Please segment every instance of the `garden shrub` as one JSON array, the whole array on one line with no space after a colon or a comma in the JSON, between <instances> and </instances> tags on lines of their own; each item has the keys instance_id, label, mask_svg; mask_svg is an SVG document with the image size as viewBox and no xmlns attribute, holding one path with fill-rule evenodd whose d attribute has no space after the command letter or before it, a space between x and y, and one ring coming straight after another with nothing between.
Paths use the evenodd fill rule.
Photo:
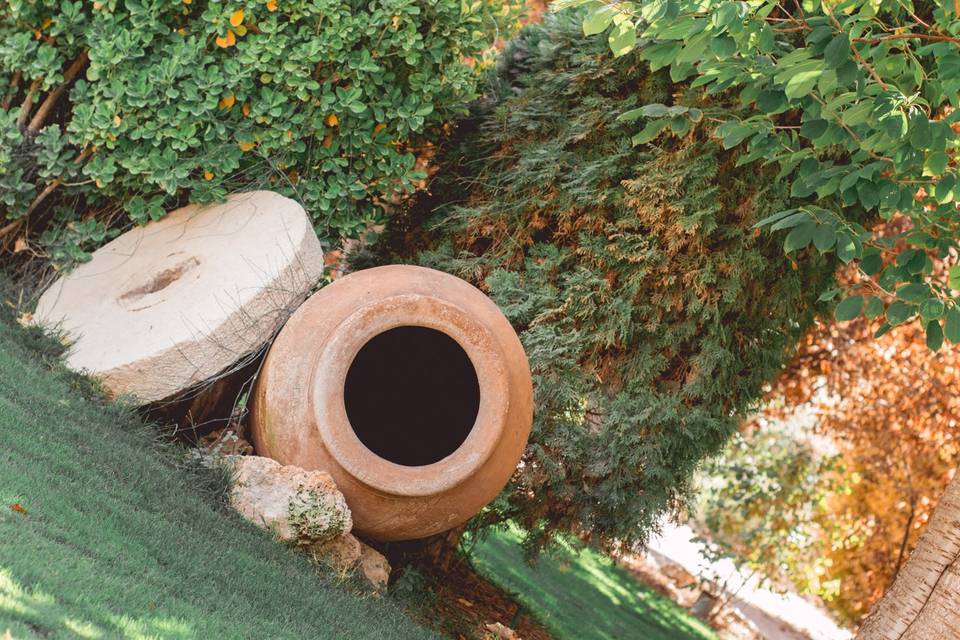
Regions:
<instances>
[{"instance_id":1,"label":"garden shrub","mask_svg":"<svg viewBox=\"0 0 960 640\"><path fill-rule=\"evenodd\" d=\"M525 30L505 51L488 95L440 153L440 171L427 196L395 223L374 259L406 259L457 274L489 292L519 332L532 366L536 399L534 425L529 446L509 488L483 517L485 523L514 517L528 529L532 546L564 528L601 541L642 541L667 509L682 502L697 464L720 449L793 351L796 342L825 304L817 299L833 280L833 262L816 255L796 263L782 253L781 238L755 230L756 221L789 205L789 185L764 169L737 167L737 154L704 137L701 128L633 147L630 140L636 126L617 117L644 104L706 104L690 87L672 84L665 72L652 73L635 53L613 60L604 41L583 38L577 15L559 14ZM678 111L676 129L683 133L682 120L702 117L702 110Z\"/></svg>"},{"instance_id":2,"label":"garden shrub","mask_svg":"<svg viewBox=\"0 0 960 640\"><path fill-rule=\"evenodd\" d=\"M85 259L86 251L104 242L110 228L157 219L175 205L220 199L230 191L266 187L298 199L312 216L322 239L353 235L383 218L383 204L422 177L414 164L420 136L459 111L473 98L477 73L472 63L488 46L487 26L511 7L495 2L448 0L140 0L11 0L0 13L0 241L8 247L13 236L38 241L61 263Z\"/></svg>"}]
</instances>

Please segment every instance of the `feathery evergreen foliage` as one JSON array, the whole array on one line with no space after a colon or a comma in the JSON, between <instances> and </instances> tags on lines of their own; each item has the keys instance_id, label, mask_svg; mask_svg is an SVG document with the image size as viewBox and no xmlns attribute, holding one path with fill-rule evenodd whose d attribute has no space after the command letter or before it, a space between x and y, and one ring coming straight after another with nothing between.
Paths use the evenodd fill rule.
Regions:
<instances>
[{"instance_id":1,"label":"feathery evergreen foliage","mask_svg":"<svg viewBox=\"0 0 960 640\"><path fill-rule=\"evenodd\" d=\"M726 151L696 132L645 147L631 147L631 126L617 117L640 104L672 102L671 95L683 91L688 105L698 98L690 88L671 84L666 73L650 73L638 55L613 61L604 43L583 38L577 16L559 14L524 30L505 52L488 97L441 155L442 170L426 198L393 225L393 238L382 243L399 255L467 278L489 293L516 327L529 356L535 383L536 415L530 445L510 487L485 515L487 522L514 517L528 529L532 547L548 538L553 531L567 529L602 540L642 541L664 511L682 499L697 463L721 448L747 408L760 397L762 384L775 376L820 308L816 298L832 282L833 262L815 255L798 266L782 253L781 241L752 229L757 220L788 205L790 186L757 168L737 168L735 152Z\"/></svg>"}]
</instances>

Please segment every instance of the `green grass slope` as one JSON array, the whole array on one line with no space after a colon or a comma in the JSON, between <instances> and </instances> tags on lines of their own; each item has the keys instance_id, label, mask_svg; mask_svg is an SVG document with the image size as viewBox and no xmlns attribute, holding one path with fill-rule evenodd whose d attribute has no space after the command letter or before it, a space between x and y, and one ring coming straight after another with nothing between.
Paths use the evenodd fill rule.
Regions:
<instances>
[{"instance_id":1,"label":"green grass slope","mask_svg":"<svg viewBox=\"0 0 960 640\"><path fill-rule=\"evenodd\" d=\"M472 549L471 558L480 574L510 593L560 640L716 640L716 636L709 626L642 584L628 571L615 565L609 558L589 548L577 550L562 542L540 557L534 566L525 563L519 533L514 530L494 532Z\"/></svg>"},{"instance_id":2,"label":"green grass slope","mask_svg":"<svg viewBox=\"0 0 960 640\"><path fill-rule=\"evenodd\" d=\"M174 467L175 453L160 451L152 431L119 407L90 401L83 380L61 372L51 373L54 359L35 350L44 341L0 319L0 636L59 638L204 638L419 639L436 637L415 624L387 600L359 597L318 574L305 558L276 544L266 535L216 504L217 479L213 473Z\"/></svg>"}]
</instances>

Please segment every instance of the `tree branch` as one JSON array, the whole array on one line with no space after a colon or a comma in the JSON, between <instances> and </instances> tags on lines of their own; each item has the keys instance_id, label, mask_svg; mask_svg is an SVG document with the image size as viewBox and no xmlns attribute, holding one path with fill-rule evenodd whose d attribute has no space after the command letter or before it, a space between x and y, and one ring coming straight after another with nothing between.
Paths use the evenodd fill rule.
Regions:
<instances>
[{"instance_id":1,"label":"tree branch","mask_svg":"<svg viewBox=\"0 0 960 640\"><path fill-rule=\"evenodd\" d=\"M86 65L89 60L88 53L83 52L72 62L64 73L64 79L54 90L50 92L39 108L27 127L28 131L33 133L39 130L43 125L48 115L67 88Z\"/></svg>"},{"instance_id":2,"label":"tree branch","mask_svg":"<svg viewBox=\"0 0 960 640\"><path fill-rule=\"evenodd\" d=\"M14 74L10 82L9 93L0 106L3 110L8 110L11 105L13 100L17 94L19 86L22 76L22 72L18 70Z\"/></svg>"},{"instance_id":3,"label":"tree branch","mask_svg":"<svg viewBox=\"0 0 960 640\"><path fill-rule=\"evenodd\" d=\"M31 109L32 109L34 98L41 84L40 78L33 80L28 89L23 101L20 106L20 110L17 122L17 126L22 129L27 123Z\"/></svg>"},{"instance_id":4,"label":"tree branch","mask_svg":"<svg viewBox=\"0 0 960 640\"><path fill-rule=\"evenodd\" d=\"M9 243L8 237L12 237L24 223L24 218L20 218L9 223L0 229L0 250L5 250Z\"/></svg>"},{"instance_id":5,"label":"tree branch","mask_svg":"<svg viewBox=\"0 0 960 640\"><path fill-rule=\"evenodd\" d=\"M36 211L39 206L63 183L63 177L58 177L47 185L33 201L28 208L23 218L27 218ZM92 153L93 146L91 145L84 148L78 156L73 160L74 164L82 164Z\"/></svg>"}]
</instances>

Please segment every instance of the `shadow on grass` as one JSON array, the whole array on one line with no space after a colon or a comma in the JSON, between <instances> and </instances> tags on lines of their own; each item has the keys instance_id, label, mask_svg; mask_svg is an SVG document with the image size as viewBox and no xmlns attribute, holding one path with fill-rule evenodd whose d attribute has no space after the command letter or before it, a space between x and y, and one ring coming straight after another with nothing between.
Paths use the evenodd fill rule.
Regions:
<instances>
[{"instance_id":1,"label":"shadow on grass","mask_svg":"<svg viewBox=\"0 0 960 640\"><path fill-rule=\"evenodd\" d=\"M13 578L8 570L0 566L0 630L10 633L13 637L33 636L42 638L61 637L96 638L109 637L158 637L174 639L194 637L195 633L189 623L173 617L160 615L134 617L127 615L117 615L104 608L87 607L82 610L78 610L41 589L27 590Z\"/></svg>"},{"instance_id":2,"label":"shadow on grass","mask_svg":"<svg viewBox=\"0 0 960 640\"><path fill-rule=\"evenodd\" d=\"M517 599L561 640L635 640L716 640L709 626L642 584L629 572L617 566L607 557L589 548L580 550L563 541L546 553L532 566L525 562L518 530L495 531L474 547L471 556L478 571L487 578L516 595Z\"/></svg>"}]
</instances>

